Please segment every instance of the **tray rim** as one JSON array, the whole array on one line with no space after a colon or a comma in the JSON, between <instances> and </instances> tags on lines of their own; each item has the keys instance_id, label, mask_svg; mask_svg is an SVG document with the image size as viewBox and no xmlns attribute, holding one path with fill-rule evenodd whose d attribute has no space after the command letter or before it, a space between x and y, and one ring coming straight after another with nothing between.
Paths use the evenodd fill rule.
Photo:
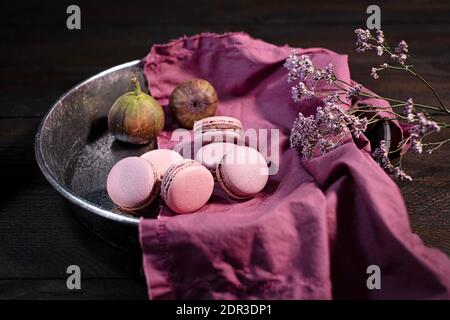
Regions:
<instances>
[{"instance_id":1,"label":"tray rim","mask_svg":"<svg viewBox=\"0 0 450 320\"><path fill-rule=\"evenodd\" d=\"M128 225L138 226L140 218L136 217L132 217L101 208L93 203L86 200L75 194L59 182L57 178L50 171L43 157L41 146L41 135L44 124L52 113L58 106L63 99L74 92L81 86L105 75L122 69L139 65L142 60L134 60L132 61L117 65L94 75L80 82L64 93L53 103L51 107L43 117L36 133L34 143L34 150L36 159L39 167L44 176L54 189L70 202L75 205L104 218Z\"/></svg>"}]
</instances>

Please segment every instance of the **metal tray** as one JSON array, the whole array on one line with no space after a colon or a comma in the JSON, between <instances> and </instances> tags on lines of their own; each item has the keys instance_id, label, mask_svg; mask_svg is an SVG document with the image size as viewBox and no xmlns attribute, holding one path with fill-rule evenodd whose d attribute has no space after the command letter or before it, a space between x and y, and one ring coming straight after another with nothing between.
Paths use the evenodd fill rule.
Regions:
<instances>
[{"instance_id":1,"label":"metal tray","mask_svg":"<svg viewBox=\"0 0 450 320\"><path fill-rule=\"evenodd\" d=\"M141 63L137 60L114 67L96 75L75 86L60 97L55 103L43 119L36 135L35 144L35 152L38 164L44 175L53 187L66 198L83 224L111 244L134 251L139 250L138 233L139 218L117 210L107 195L105 187L107 174L114 163L127 156L138 155L155 148L154 144L139 146L126 145L114 140L107 128L107 114L112 104L119 95L132 89L130 83L130 77L137 76L140 80L143 88L146 87ZM152 207L145 214L152 215L156 209Z\"/></svg>"}]
</instances>

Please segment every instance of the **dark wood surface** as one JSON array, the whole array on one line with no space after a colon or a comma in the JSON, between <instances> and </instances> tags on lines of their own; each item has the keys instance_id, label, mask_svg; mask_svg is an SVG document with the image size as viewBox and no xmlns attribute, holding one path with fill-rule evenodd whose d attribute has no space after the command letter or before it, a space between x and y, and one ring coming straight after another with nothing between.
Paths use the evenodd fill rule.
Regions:
<instances>
[{"instance_id":1,"label":"dark wood surface","mask_svg":"<svg viewBox=\"0 0 450 320\"><path fill-rule=\"evenodd\" d=\"M282 1L248 0L190 2L186 1L147 1L121 1L115 5L110 1L76 1L82 12L82 30L70 31L66 29L66 9L70 2L1 2L0 7L1 74L0 81L0 175L2 183L0 202L0 298L96 298L145 299L147 295L140 264L141 257L113 248L82 227L74 218L65 202L41 175L34 158L33 138L41 118L60 94L82 80L109 67L145 56L152 44L205 31L214 32L243 31L272 43L304 47L325 47L348 55L353 78L379 93L403 98L414 97L415 101L434 103L433 97L422 84L404 74L394 72L378 81L370 80L369 69L377 62L374 54L355 54L353 29L365 25L367 2ZM450 1L403 1L377 2L382 11L382 26L389 38L397 41L404 39L408 41L418 69L442 94L443 99L450 105ZM409 210L412 227L428 245L437 247L450 255L450 145L446 145L432 156L407 157L406 168L415 178L414 183L402 183L400 187ZM69 291L66 287L66 267L73 263L82 268L82 291ZM450 137L448 131L440 133L441 137Z\"/></svg>"}]
</instances>

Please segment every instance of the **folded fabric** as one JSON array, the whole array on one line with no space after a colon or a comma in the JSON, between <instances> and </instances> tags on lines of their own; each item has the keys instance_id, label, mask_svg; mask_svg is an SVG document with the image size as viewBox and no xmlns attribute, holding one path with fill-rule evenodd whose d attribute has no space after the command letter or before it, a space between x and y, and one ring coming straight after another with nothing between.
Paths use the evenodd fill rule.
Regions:
<instances>
[{"instance_id":1,"label":"folded fabric","mask_svg":"<svg viewBox=\"0 0 450 320\"><path fill-rule=\"evenodd\" d=\"M217 114L236 117L242 121L244 128L279 129L279 151L278 172L270 177L267 187L255 198L245 201L233 201L217 188L207 205L194 214L174 215L164 206L158 219L141 219L140 224L140 238L143 255L143 262L150 298L157 299L308 299L450 298L450 260L441 252L425 247L421 241L410 229L407 212L398 187L370 157L370 145L366 138L356 142L350 140L330 153L305 162L289 146L290 129L299 111L306 114L313 111L317 105L314 101L296 103L292 101L284 63L292 48L285 46L280 47L253 39L244 33L229 33L224 35L204 34L184 38L162 45L154 45L145 60L145 73L151 93L163 105L167 105L169 96L174 87L182 81L192 78L203 78L211 82L217 90L220 102ZM338 78L351 81L346 55L340 55L326 49L314 48L310 49L297 49L300 54L308 54L316 65L323 66L333 62ZM381 289L370 290L367 285L367 268L371 265L379 266L381 273ZM170 125L158 138L159 148L172 148ZM392 127L395 140L401 136L401 130L394 121Z\"/></svg>"}]
</instances>

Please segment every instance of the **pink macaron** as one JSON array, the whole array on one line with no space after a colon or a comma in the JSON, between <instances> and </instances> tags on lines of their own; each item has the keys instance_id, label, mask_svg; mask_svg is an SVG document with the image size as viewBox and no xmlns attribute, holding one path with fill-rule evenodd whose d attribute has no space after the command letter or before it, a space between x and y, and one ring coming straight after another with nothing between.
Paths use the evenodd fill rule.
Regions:
<instances>
[{"instance_id":1,"label":"pink macaron","mask_svg":"<svg viewBox=\"0 0 450 320\"><path fill-rule=\"evenodd\" d=\"M171 165L178 162L184 158L178 153L172 150L168 149L156 149L145 153L140 157L152 163L155 167L158 172L160 179L161 179Z\"/></svg>"},{"instance_id":2,"label":"pink macaron","mask_svg":"<svg viewBox=\"0 0 450 320\"><path fill-rule=\"evenodd\" d=\"M213 142L223 142L238 143L242 140L243 132L243 127L241 121L235 118L226 116L215 116L211 117L205 118L194 123L193 130L195 139L201 138L203 144L207 144Z\"/></svg>"},{"instance_id":3,"label":"pink macaron","mask_svg":"<svg viewBox=\"0 0 450 320\"><path fill-rule=\"evenodd\" d=\"M161 186L161 196L169 208L176 213L189 213L199 210L209 199L213 191L214 184L214 180L212 175L208 169L197 162L193 160L185 159L171 166L164 176Z\"/></svg>"},{"instance_id":4,"label":"pink macaron","mask_svg":"<svg viewBox=\"0 0 450 320\"><path fill-rule=\"evenodd\" d=\"M158 173L155 167L149 162L142 158L136 157L128 157L121 160L114 165L108 174L106 187L109 196L113 202L123 209L128 210L137 210L143 208L152 202L158 194L159 186L159 182Z\"/></svg>"},{"instance_id":5,"label":"pink macaron","mask_svg":"<svg viewBox=\"0 0 450 320\"><path fill-rule=\"evenodd\" d=\"M267 183L269 170L266 162L262 154L255 149L244 146L236 146L226 153L218 164L216 170L216 176L219 183L223 190L231 197L237 199L245 199L253 197L263 189Z\"/></svg>"},{"instance_id":6,"label":"pink macaron","mask_svg":"<svg viewBox=\"0 0 450 320\"><path fill-rule=\"evenodd\" d=\"M197 152L195 156L195 160L202 164L211 171L214 175L217 165L221 160L224 154L231 150L231 149L235 147L235 144L224 142L218 142L214 143L208 144L200 148Z\"/></svg>"}]
</instances>

